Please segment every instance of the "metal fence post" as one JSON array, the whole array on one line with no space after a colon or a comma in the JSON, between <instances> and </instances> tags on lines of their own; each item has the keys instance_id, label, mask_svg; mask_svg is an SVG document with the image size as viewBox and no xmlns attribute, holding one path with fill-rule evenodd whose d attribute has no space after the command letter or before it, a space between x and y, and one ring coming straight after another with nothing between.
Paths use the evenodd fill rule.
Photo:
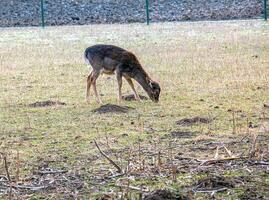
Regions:
<instances>
[{"instance_id":1,"label":"metal fence post","mask_svg":"<svg viewBox=\"0 0 269 200\"><path fill-rule=\"evenodd\" d=\"M45 27L44 16L44 0L41 0L41 19L42 27L44 28Z\"/></svg>"},{"instance_id":2,"label":"metal fence post","mask_svg":"<svg viewBox=\"0 0 269 200\"><path fill-rule=\"evenodd\" d=\"M264 20L267 21L267 0L264 0Z\"/></svg>"},{"instance_id":3,"label":"metal fence post","mask_svg":"<svg viewBox=\"0 0 269 200\"><path fill-rule=\"evenodd\" d=\"M146 15L147 21L147 25L149 25L149 20L150 22L149 15L149 0L146 0Z\"/></svg>"}]
</instances>

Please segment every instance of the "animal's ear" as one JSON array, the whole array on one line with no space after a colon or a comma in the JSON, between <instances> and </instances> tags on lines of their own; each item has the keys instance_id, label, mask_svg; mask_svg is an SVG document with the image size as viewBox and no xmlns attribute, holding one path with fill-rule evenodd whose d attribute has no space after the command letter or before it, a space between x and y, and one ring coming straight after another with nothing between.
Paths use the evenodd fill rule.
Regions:
<instances>
[{"instance_id":1,"label":"animal's ear","mask_svg":"<svg viewBox=\"0 0 269 200\"><path fill-rule=\"evenodd\" d=\"M160 84L160 80L156 79L154 79L154 82L158 84Z\"/></svg>"}]
</instances>

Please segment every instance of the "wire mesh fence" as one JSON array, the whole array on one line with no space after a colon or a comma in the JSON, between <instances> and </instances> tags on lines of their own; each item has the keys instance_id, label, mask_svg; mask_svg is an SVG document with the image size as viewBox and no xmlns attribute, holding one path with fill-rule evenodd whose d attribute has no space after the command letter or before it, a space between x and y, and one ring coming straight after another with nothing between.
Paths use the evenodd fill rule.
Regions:
<instances>
[{"instance_id":1,"label":"wire mesh fence","mask_svg":"<svg viewBox=\"0 0 269 200\"><path fill-rule=\"evenodd\" d=\"M38 26L42 24L42 15L44 20L44 25L65 25L103 23L118 23L147 22L201 20L212 20L235 19L256 18L267 17L267 0L180 0L96 0L0 0L0 27L11 26Z\"/></svg>"}]
</instances>

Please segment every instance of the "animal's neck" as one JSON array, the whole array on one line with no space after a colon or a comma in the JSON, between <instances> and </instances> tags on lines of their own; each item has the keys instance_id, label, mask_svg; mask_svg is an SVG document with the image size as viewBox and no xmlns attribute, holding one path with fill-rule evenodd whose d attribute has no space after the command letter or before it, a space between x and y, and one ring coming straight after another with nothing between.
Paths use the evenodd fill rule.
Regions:
<instances>
[{"instance_id":1,"label":"animal's neck","mask_svg":"<svg viewBox=\"0 0 269 200\"><path fill-rule=\"evenodd\" d=\"M150 80L149 76L145 73L139 73L135 75L134 78L143 88L149 95L151 89L149 85Z\"/></svg>"}]
</instances>

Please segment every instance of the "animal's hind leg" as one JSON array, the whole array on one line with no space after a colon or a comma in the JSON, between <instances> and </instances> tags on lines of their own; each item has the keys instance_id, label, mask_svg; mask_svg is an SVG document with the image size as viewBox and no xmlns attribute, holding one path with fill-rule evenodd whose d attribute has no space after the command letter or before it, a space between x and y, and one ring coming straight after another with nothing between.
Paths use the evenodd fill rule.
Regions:
<instances>
[{"instance_id":1,"label":"animal's hind leg","mask_svg":"<svg viewBox=\"0 0 269 200\"><path fill-rule=\"evenodd\" d=\"M98 102L98 103L102 104L102 102L98 93L96 86L96 81L100 74L100 71L94 71L92 77L92 82L93 88L96 98Z\"/></svg>"},{"instance_id":2,"label":"animal's hind leg","mask_svg":"<svg viewBox=\"0 0 269 200\"><path fill-rule=\"evenodd\" d=\"M134 94L136 100L140 101L141 100L136 90L135 89L134 85L131 78L125 77L125 78L130 86Z\"/></svg>"},{"instance_id":3,"label":"animal's hind leg","mask_svg":"<svg viewBox=\"0 0 269 200\"><path fill-rule=\"evenodd\" d=\"M92 83L92 78L93 72L91 72L88 77L87 80L86 95L86 100L89 101L90 92L90 88Z\"/></svg>"}]
</instances>

